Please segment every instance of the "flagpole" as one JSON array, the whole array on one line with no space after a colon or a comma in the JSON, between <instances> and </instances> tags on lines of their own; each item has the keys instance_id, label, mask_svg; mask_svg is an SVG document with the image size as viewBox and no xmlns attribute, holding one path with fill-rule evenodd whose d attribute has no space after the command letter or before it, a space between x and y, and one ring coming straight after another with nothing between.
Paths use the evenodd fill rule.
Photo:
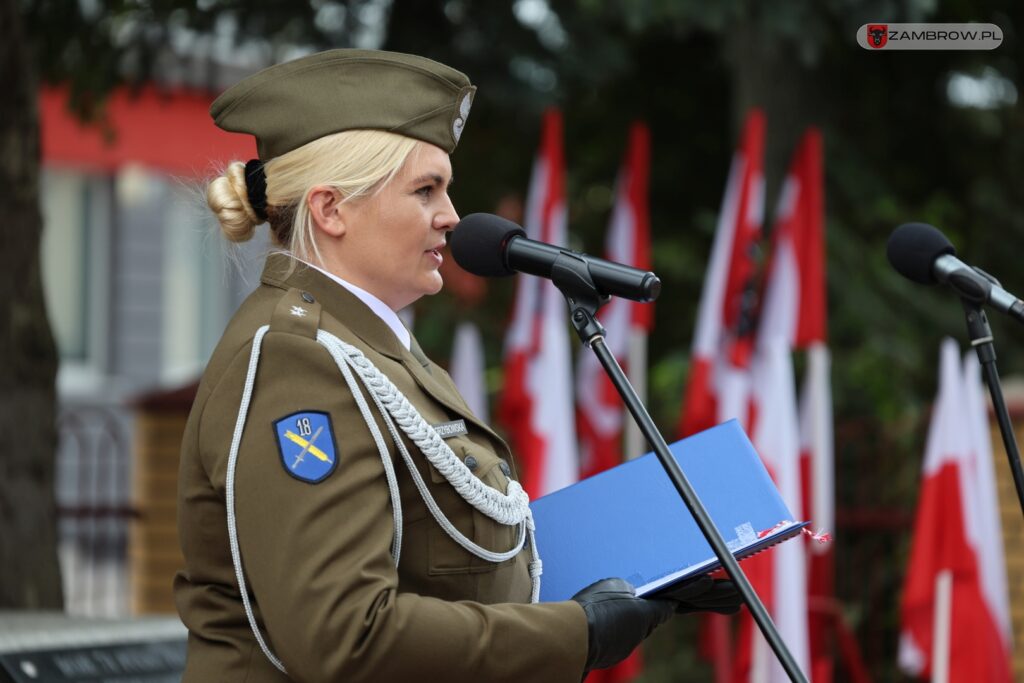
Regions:
<instances>
[{"instance_id":1,"label":"flagpole","mask_svg":"<svg viewBox=\"0 0 1024 683\"><path fill-rule=\"evenodd\" d=\"M733 581L765 639L771 647L785 672L793 683L807 683L807 679L786 645L766 609L673 456L645 407L605 342L605 330L596 317L596 311L610 299L598 293L585 262L563 253L556 260L551 269L551 279L565 297L570 309L570 320L582 342L595 353L680 496L726 572ZM660 291L660 285L654 296Z\"/></svg>"},{"instance_id":2,"label":"flagpole","mask_svg":"<svg viewBox=\"0 0 1024 683\"><path fill-rule=\"evenodd\" d=\"M935 581L935 604L933 618L932 674L930 683L949 683L951 644L952 579L952 572L948 568L937 573Z\"/></svg>"},{"instance_id":3,"label":"flagpole","mask_svg":"<svg viewBox=\"0 0 1024 683\"><path fill-rule=\"evenodd\" d=\"M627 365L629 380L634 387L640 401L645 403L647 396L647 332L641 328L631 327L628 332L629 336L628 357ZM628 421L625 426L625 459L634 459L646 453L646 440L635 421Z\"/></svg>"}]
</instances>

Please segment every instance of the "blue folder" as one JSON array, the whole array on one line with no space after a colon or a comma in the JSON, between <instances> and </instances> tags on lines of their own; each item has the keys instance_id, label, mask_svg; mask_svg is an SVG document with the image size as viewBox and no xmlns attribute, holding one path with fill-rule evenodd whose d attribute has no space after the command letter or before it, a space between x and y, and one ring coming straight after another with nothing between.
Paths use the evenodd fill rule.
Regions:
<instances>
[{"instance_id":1,"label":"blue folder","mask_svg":"<svg viewBox=\"0 0 1024 683\"><path fill-rule=\"evenodd\" d=\"M650 453L531 502L538 546L543 565L540 599L545 602L565 600L596 580L622 576L636 587L638 595L646 595L675 582L720 568L719 562L654 454ZM734 420L674 443L669 448L735 557L742 558L795 535L808 523L795 521L745 433Z\"/></svg>"}]
</instances>

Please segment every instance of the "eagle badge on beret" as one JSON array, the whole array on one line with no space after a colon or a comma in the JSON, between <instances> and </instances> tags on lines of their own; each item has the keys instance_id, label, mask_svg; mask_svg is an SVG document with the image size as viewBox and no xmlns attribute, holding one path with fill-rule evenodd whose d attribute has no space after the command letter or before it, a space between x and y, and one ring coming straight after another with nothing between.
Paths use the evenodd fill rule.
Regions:
<instances>
[{"instance_id":1,"label":"eagle badge on beret","mask_svg":"<svg viewBox=\"0 0 1024 683\"><path fill-rule=\"evenodd\" d=\"M316 411L304 411L291 414L281 418L273 423L274 430L282 464L288 474L301 481L314 484L324 480L333 473L337 465L338 453L330 419L327 413Z\"/></svg>"},{"instance_id":2,"label":"eagle badge on beret","mask_svg":"<svg viewBox=\"0 0 1024 683\"><path fill-rule=\"evenodd\" d=\"M471 108L473 93L473 88L466 88L459 106L459 112L453 122L453 135L456 143L459 141Z\"/></svg>"}]
</instances>

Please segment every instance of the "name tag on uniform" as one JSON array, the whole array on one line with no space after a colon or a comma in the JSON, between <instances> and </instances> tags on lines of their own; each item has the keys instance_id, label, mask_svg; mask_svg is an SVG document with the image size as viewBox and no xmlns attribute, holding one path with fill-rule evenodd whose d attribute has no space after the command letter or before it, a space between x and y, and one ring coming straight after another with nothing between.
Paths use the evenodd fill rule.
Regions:
<instances>
[{"instance_id":1,"label":"name tag on uniform","mask_svg":"<svg viewBox=\"0 0 1024 683\"><path fill-rule=\"evenodd\" d=\"M468 432L464 419L460 419L454 421L432 425L433 429L444 439L450 438L467 434Z\"/></svg>"}]
</instances>

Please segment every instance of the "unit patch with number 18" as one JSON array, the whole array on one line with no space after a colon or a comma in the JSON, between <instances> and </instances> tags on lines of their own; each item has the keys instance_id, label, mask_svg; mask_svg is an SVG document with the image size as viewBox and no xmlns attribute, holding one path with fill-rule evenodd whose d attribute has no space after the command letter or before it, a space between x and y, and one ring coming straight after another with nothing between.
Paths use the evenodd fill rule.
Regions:
<instances>
[{"instance_id":1,"label":"unit patch with number 18","mask_svg":"<svg viewBox=\"0 0 1024 683\"><path fill-rule=\"evenodd\" d=\"M333 431L328 414L316 411L303 411L286 416L273 423L282 464L286 472L297 479L309 483L318 483L333 473L336 467L338 454Z\"/></svg>"}]
</instances>

